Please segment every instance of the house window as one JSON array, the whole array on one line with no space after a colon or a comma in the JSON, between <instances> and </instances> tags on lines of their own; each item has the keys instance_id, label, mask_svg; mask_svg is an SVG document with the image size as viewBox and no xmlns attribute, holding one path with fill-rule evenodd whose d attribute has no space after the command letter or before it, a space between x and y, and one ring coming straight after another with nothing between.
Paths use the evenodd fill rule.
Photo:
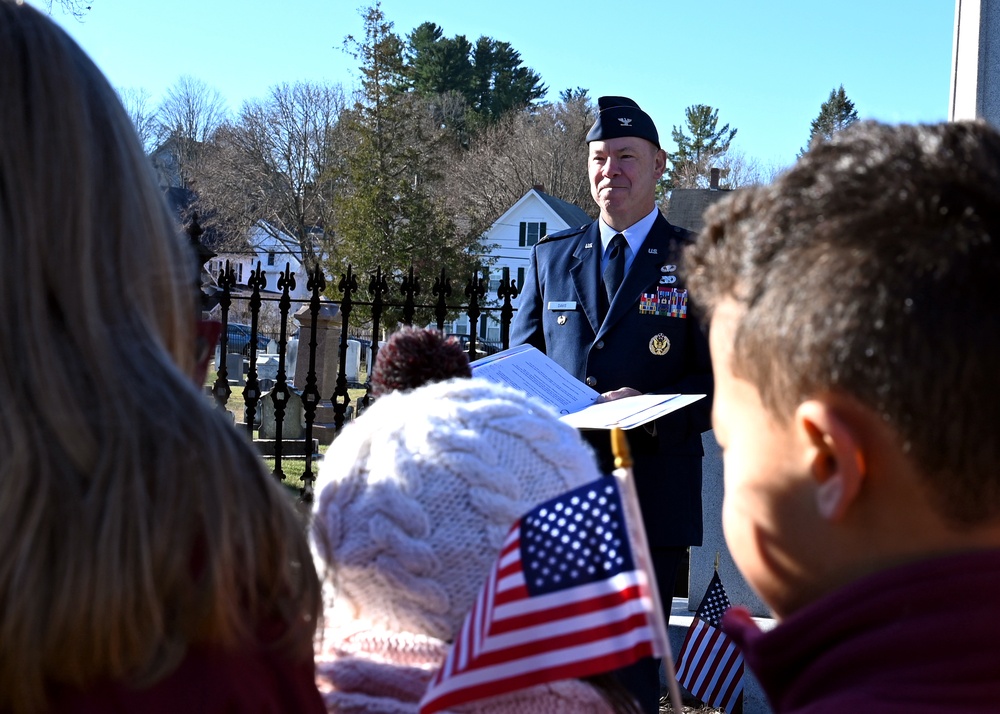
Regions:
<instances>
[{"instance_id":1,"label":"house window","mask_svg":"<svg viewBox=\"0 0 1000 714\"><path fill-rule=\"evenodd\" d=\"M521 222L519 226L519 247L530 247L535 245L541 237L545 235L546 227L546 222Z\"/></svg>"},{"instance_id":2,"label":"house window","mask_svg":"<svg viewBox=\"0 0 1000 714\"><path fill-rule=\"evenodd\" d=\"M267 266L275 266L275 260L276 254L272 251L268 252L267 259Z\"/></svg>"}]
</instances>

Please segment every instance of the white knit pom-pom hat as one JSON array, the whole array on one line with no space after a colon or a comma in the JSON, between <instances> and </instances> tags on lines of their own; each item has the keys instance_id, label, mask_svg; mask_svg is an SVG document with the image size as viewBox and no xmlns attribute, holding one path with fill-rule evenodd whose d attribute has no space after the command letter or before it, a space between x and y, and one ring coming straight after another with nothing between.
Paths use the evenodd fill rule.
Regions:
<instances>
[{"instance_id":1,"label":"white knit pom-pom hat","mask_svg":"<svg viewBox=\"0 0 1000 714\"><path fill-rule=\"evenodd\" d=\"M341 432L327 451L319 474L312 532L314 547L341 604L349 603L356 618L379 628L423 634L450 641L456 633L490 570L512 524L535 505L600 476L592 452L574 428L561 423L548 407L519 391L478 379L458 379L385 395Z\"/></svg>"}]
</instances>

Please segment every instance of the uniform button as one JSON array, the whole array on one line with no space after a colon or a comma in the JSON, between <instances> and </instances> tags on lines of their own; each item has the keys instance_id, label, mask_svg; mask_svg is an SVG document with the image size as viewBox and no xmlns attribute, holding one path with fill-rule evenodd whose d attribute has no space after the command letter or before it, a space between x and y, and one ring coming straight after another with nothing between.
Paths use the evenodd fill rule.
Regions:
<instances>
[{"instance_id":1,"label":"uniform button","mask_svg":"<svg viewBox=\"0 0 1000 714\"><path fill-rule=\"evenodd\" d=\"M585 382L588 386L592 387L596 386L597 382L596 378L592 376L588 376L585 381Z\"/></svg>"},{"instance_id":2,"label":"uniform button","mask_svg":"<svg viewBox=\"0 0 1000 714\"><path fill-rule=\"evenodd\" d=\"M599 341L595 344L595 348L599 350L604 348L604 343L602 339L601 341Z\"/></svg>"}]
</instances>

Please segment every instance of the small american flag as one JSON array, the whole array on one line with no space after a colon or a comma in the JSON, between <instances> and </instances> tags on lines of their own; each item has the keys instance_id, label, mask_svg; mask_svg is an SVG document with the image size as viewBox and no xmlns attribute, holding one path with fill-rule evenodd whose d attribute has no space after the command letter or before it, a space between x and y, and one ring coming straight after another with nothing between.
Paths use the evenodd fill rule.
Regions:
<instances>
[{"instance_id":1,"label":"small american flag","mask_svg":"<svg viewBox=\"0 0 1000 714\"><path fill-rule=\"evenodd\" d=\"M420 714L430 714L442 709L547 682L591 675L623 667L644 657L661 655L653 624L653 603L647 574L635 564L617 478L605 477L544 503L520 519L510 531L497 562L443 664L420 703Z\"/></svg>"},{"instance_id":2,"label":"small american flag","mask_svg":"<svg viewBox=\"0 0 1000 714\"><path fill-rule=\"evenodd\" d=\"M724 708L728 712L733 712L741 701L743 686L744 665L742 655L721 629L720 622L723 615L730 606L730 602L716 570L689 629L679 655L677 665L677 679L692 694L711 706Z\"/></svg>"}]
</instances>

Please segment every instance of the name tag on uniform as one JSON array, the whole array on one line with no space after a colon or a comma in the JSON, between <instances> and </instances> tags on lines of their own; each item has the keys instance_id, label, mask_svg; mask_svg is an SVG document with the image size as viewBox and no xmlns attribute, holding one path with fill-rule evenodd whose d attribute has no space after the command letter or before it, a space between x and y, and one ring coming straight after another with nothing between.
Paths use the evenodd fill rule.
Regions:
<instances>
[{"instance_id":1,"label":"name tag on uniform","mask_svg":"<svg viewBox=\"0 0 1000 714\"><path fill-rule=\"evenodd\" d=\"M577 309L577 301L549 301L547 307L549 311L571 311Z\"/></svg>"}]
</instances>

